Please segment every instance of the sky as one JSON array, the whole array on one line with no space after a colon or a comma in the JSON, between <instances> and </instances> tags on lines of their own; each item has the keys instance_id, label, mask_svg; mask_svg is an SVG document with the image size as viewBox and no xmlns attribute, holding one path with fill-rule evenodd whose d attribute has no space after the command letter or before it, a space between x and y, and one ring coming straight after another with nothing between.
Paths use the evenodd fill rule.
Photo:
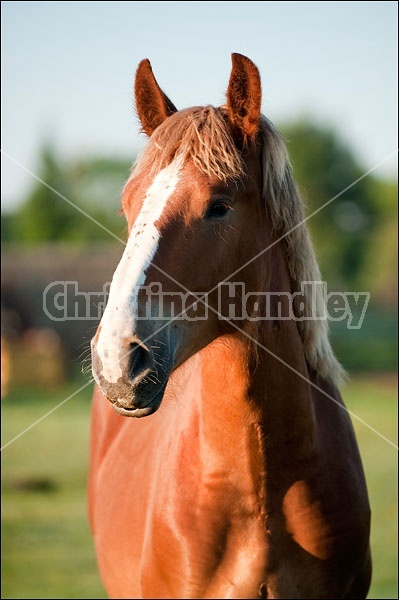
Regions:
<instances>
[{"instance_id":1,"label":"sky","mask_svg":"<svg viewBox=\"0 0 399 600\"><path fill-rule=\"evenodd\" d=\"M337 128L341 137L349 143L365 171L382 162L375 175L396 177L397 157L386 159L397 147L397 2L27 2L5 1L2 5L2 210L13 210L34 181L27 171L38 172L41 146L50 139L62 158L69 159L80 156L134 157L145 143L135 114L132 93L135 71L141 59L149 58L158 82L178 108L204 104L222 105L230 73L232 51L244 54L253 60L260 70L263 90L262 110L276 125L305 116Z\"/></svg>"}]
</instances>

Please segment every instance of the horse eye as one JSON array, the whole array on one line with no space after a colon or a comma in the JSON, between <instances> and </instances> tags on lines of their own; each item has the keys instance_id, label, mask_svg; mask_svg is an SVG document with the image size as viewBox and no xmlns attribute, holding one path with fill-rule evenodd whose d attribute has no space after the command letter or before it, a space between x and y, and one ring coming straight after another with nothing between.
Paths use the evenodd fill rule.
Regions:
<instances>
[{"instance_id":1,"label":"horse eye","mask_svg":"<svg viewBox=\"0 0 399 600\"><path fill-rule=\"evenodd\" d=\"M230 205L226 202L222 201L218 201L211 205L206 214L206 218L209 219L215 218L213 219L221 218L226 215L228 211L232 209Z\"/></svg>"}]
</instances>

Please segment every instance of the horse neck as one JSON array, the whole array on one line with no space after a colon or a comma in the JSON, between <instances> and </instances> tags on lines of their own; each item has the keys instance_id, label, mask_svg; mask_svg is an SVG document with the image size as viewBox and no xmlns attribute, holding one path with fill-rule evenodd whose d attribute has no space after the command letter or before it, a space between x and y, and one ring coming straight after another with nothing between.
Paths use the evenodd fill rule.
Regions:
<instances>
[{"instance_id":1,"label":"horse neck","mask_svg":"<svg viewBox=\"0 0 399 600\"><path fill-rule=\"evenodd\" d=\"M207 446L213 443L212 452L226 454L226 442L237 452L242 444L242 454L246 448L252 447L255 455L254 460L270 463L266 456L270 453L276 469L285 468L285 461L292 463L305 461L314 453L314 418L309 377L301 338L295 321L289 320L267 321L260 321L255 328L249 328L252 340L237 331L216 340L201 352L202 393L201 424ZM271 291L290 291L290 280L285 261L282 247L277 247L269 259L274 266L271 278Z\"/></svg>"},{"instance_id":2,"label":"horse neck","mask_svg":"<svg viewBox=\"0 0 399 600\"><path fill-rule=\"evenodd\" d=\"M314 414L311 381L303 346L296 321L292 319L276 319L258 322L256 339L258 343L253 343L249 351L253 367L250 379L250 393L256 403L260 406L263 425L267 434L268 444L274 449L283 445L287 457L287 449L291 446L296 458L301 461L314 453ZM270 291L277 293L292 293L291 283L286 260L284 242L281 242L271 249L269 267L271 273L269 287ZM288 309L288 305L283 307L283 312Z\"/></svg>"}]
</instances>

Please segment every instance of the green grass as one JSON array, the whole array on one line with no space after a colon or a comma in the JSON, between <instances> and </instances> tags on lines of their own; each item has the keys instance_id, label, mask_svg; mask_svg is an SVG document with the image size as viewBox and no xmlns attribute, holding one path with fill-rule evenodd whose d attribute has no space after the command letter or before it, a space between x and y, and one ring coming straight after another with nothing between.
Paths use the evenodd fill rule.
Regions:
<instances>
[{"instance_id":1,"label":"green grass","mask_svg":"<svg viewBox=\"0 0 399 600\"><path fill-rule=\"evenodd\" d=\"M88 461L89 417L92 386L88 387L2 450L3 493L2 530L2 598L106 598L97 570L92 539L89 529L86 510L86 484ZM3 445L12 439L83 384L79 382L53 392L30 390L12 392L3 402L2 420L3 426Z\"/></svg>"},{"instance_id":2,"label":"green grass","mask_svg":"<svg viewBox=\"0 0 399 600\"><path fill-rule=\"evenodd\" d=\"M371 542L373 561L373 579L368 598L383 599L398 599L397 571L398 561L398 552L397 548L398 532L397 508L398 504L398 489L397 485L398 461L397 450L387 440L397 444L397 428L398 424L396 382L393 377L382 376L376 377L362 377L353 381L343 393L348 409L384 436L386 440L353 417L367 480L372 512L372 521Z\"/></svg>"},{"instance_id":3,"label":"green grass","mask_svg":"<svg viewBox=\"0 0 399 600\"><path fill-rule=\"evenodd\" d=\"M2 513L2 598L106 598L105 593L98 575L91 536L86 515L86 484L88 461L89 418L91 390L89 386L2 450L3 496ZM372 545L374 569L373 582L368 598L397 598L397 451L376 433L354 418L354 422L365 467L372 507ZM397 422L395 384L391 377L362 377L353 380L344 391L344 397L349 409L388 439L395 442ZM73 392L84 382L75 382L56 391L14 390L3 401L2 421L3 427L3 444L7 443Z\"/></svg>"}]
</instances>

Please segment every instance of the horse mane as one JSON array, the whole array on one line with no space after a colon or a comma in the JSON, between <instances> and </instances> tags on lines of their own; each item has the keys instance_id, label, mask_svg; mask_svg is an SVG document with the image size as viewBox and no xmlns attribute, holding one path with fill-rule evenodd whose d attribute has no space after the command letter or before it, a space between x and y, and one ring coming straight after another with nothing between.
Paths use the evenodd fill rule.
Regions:
<instances>
[{"instance_id":1,"label":"horse mane","mask_svg":"<svg viewBox=\"0 0 399 600\"><path fill-rule=\"evenodd\" d=\"M244 163L228 127L225 106L218 109L212 106L188 108L174 114L163 122L153 133L132 171L127 183L134 177L144 172L153 177L178 156L184 164L190 158L201 172L209 176L216 176L224 181L240 179L244 172ZM321 276L308 229L304 222L305 216L304 204L294 179L292 167L283 138L270 121L262 115L257 140L262 148L263 194L266 210L270 217L275 237L283 239L286 247L288 266L293 292L302 292L301 282L321 282ZM338 385L344 381L345 373L334 354L329 341L327 319L297 320L298 328L308 365L324 379L329 380ZM313 298L309 286L305 286L303 296L294 300L294 314L299 317L325 314L325 300L322 287L318 285ZM299 303L304 303L304 308L299 309Z\"/></svg>"},{"instance_id":2,"label":"horse mane","mask_svg":"<svg viewBox=\"0 0 399 600\"><path fill-rule=\"evenodd\" d=\"M293 170L283 138L268 119L262 115L259 134L262 147L263 195L266 210L270 216L275 236L284 240L286 247L288 266L291 279L292 292L302 292L301 286L302 282L322 282L321 275L308 228L305 222L305 207L293 175ZM337 385L343 384L346 377L344 370L334 355L328 336L328 322L326 318L318 320L319 319L299 320L297 323L308 365L323 378L331 381ZM294 300L294 314L299 317L326 315L326 302L322 286L318 284L314 298L308 285L304 287L303 296L296 296ZM303 302L304 306L301 311L299 304Z\"/></svg>"}]
</instances>

